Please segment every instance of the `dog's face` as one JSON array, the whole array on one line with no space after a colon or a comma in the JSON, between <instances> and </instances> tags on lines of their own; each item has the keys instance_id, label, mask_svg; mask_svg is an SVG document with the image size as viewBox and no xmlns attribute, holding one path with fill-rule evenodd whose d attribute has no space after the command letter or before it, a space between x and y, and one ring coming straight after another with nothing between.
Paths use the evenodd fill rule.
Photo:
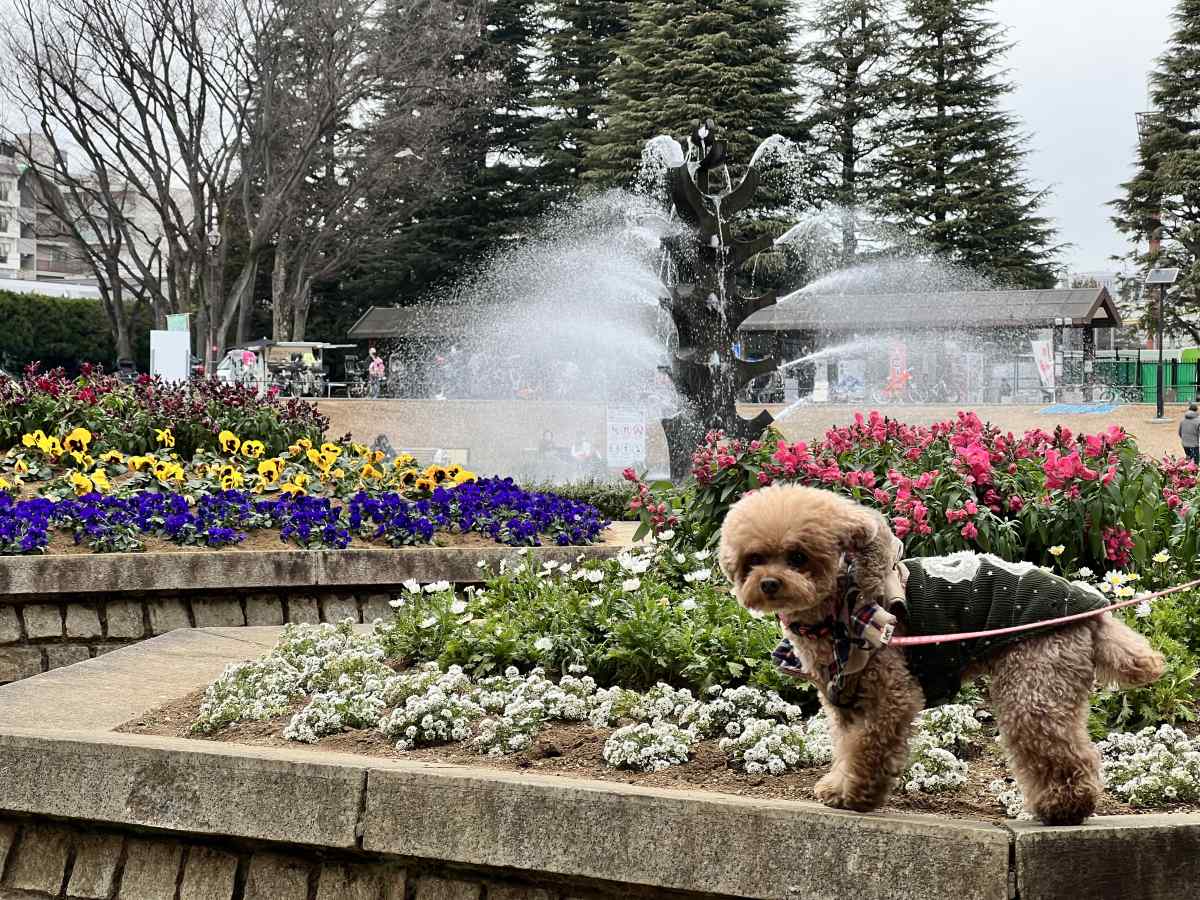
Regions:
<instances>
[{"instance_id":1,"label":"dog's face","mask_svg":"<svg viewBox=\"0 0 1200 900\"><path fill-rule=\"evenodd\" d=\"M746 495L730 509L721 532L719 560L724 573L732 580L738 602L750 611L772 614L787 613L794 621L815 622L825 615L827 604L834 598L842 553L867 544L881 527L877 514L831 492L805 487L781 485L765 488Z\"/></svg>"}]
</instances>

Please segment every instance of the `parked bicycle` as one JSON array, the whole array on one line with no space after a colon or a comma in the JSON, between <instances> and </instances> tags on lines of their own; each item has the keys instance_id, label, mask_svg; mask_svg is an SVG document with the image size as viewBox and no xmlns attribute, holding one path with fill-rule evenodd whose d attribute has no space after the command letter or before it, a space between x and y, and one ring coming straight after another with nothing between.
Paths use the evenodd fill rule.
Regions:
<instances>
[{"instance_id":1,"label":"parked bicycle","mask_svg":"<svg viewBox=\"0 0 1200 900\"><path fill-rule=\"evenodd\" d=\"M1104 402L1131 403L1141 403L1144 398L1144 387L1139 385L1105 385L1099 394L1100 400Z\"/></svg>"}]
</instances>

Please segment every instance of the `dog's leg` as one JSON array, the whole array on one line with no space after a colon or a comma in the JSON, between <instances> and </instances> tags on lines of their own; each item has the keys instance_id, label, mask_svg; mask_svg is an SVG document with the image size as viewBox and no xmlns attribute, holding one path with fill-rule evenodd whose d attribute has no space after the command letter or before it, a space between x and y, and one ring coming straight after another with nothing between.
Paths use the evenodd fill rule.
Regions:
<instances>
[{"instance_id":1,"label":"dog's leg","mask_svg":"<svg viewBox=\"0 0 1200 900\"><path fill-rule=\"evenodd\" d=\"M1099 756L1086 731L1090 695L1094 673L1091 627L1084 624L1028 639L1005 651L989 666L992 676L990 692L1003 743L1030 812L1049 825L1076 825L1092 814L1102 788Z\"/></svg>"},{"instance_id":2,"label":"dog's leg","mask_svg":"<svg viewBox=\"0 0 1200 900\"><path fill-rule=\"evenodd\" d=\"M831 807L865 811L876 809L883 804L895 782L907 765L909 739L914 719L924 704L920 688L907 670L899 651L883 649L861 674L859 708L850 712L834 708L830 721L835 722L835 753L833 769L813 788L818 800Z\"/></svg>"}]
</instances>

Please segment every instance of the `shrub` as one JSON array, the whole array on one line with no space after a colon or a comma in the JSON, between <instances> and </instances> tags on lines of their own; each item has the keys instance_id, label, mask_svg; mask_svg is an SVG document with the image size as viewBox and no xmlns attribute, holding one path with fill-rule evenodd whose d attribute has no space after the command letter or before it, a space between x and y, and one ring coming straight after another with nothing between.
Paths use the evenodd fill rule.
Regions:
<instances>
[{"instance_id":1,"label":"shrub","mask_svg":"<svg viewBox=\"0 0 1200 900\"><path fill-rule=\"evenodd\" d=\"M564 484L539 484L524 486L525 491L551 493L561 497L591 505L598 509L608 519L614 521L637 521L639 517L636 511L631 509L629 504L635 495L635 488L627 482L609 482L590 481Z\"/></svg>"},{"instance_id":2,"label":"shrub","mask_svg":"<svg viewBox=\"0 0 1200 900\"><path fill-rule=\"evenodd\" d=\"M62 366L73 372L83 363L102 364L110 368L115 364L117 353L109 321L100 300L19 293L0 290L0 321L5 325L0 331L0 365L12 372L38 361L49 367ZM151 313L146 305L136 305L133 314L134 356L140 370L145 371L149 366L149 346L148 335L152 325Z\"/></svg>"}]
</instances>

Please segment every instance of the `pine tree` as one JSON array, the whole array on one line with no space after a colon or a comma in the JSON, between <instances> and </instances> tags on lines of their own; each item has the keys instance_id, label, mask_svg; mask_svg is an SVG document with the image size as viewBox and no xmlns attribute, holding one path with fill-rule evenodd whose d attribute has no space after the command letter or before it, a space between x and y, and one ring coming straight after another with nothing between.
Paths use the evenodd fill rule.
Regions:
<instances>
[{"instance_id":1,"label":"pine tree","mask_svg":"<svg viewBox=\"0 0 1200 900\"><path fill-rule=\"evenodd\" d=\"M538 179L536 137L544 122L534 109L536 86L533 76L535 48L541 26L537 0L490 0L484 5L479 48L462 59L463 72L482 74L486 88L471 105L461 110L454 127L447 132L443 153L447 161L447 190L441 200L417 211L397 236L393 251L364 266L358 279L346 289L359 293L362 306L402 304L424 298L461 277L464 267L475 264L502 243L525 235L531 223L544 211L551 194Z\"/></svg>"},{"instance_id":2,"label":"pine tree","mask_svg":"<svg viewBox=\"0 0 1200 900\"><path fill-rule=\"evenodd\" d=\"M567 192L577 189L584 173L584 157L598 130L605 124L602 115L605 93L601 78L613 61L617 44L628 30L630 21L629 3L606 0L555 0L546 11L545 57L539 77L540 103L550 111L537 136L537 148L542 161L538 178L551 190Z\"/></svg>"},{"instance_id":3,"label":"pine tree","mask_svg":"<svg viewBox=\"0 0 1200 900\"><path fill-rule=\"evenodd\" d=\"M808 148L816 203L837 205L841 220L841 264L846 265L854 261L858 249L859 215L877 204L880 195L879 174L872 166L879 151L886 145L889 124L898 98L896 47L897 29L892 0L821 0L811 11L804 24L804 31L813 37L801 49L801 85L813 111L804 121L809 134Z\"/></svg>"},{"instance_id":4,"label":"pine tree","mask_svg":"<svg viewBox=\"0 0 1200 900\"><path fill-rule=\"evenodd\" d=\"M1112 203L1117 213L1112 220L1134 243L1130 258L1139 268L1178 267L1182 270L1164 308L1164 329L1173 332L1185 332L1200 342L1200 234L1193 224L1200 220L1200 0L1180 0L1173 15L1176 27L1169 45L1151 76L1151 97L1156 110L1142 117L1137 172L1132 180L1123 185L1124 195ZM1147 303L1142 309L1143 326L1154 327L1158 303ZM1139 242L1149 239L1144 252Z\"/></svg>"},{"instance_id":5,"label":"pine tree","mask_svg":"<svg viewBox=\"0 0 1200 900\"><path fill-rule=\"evenodd\" d=\"M880 174L887 181L883 205L895 222L939 253L1008 287L1049 287L1055 284L1053 230L1040 211L1047 193L1030 187L1022 165L1027 154L1015 118L999 106L1012 87L1001 77L1000 62L1008 47L1002 40L1002 29L985 13L990 0L906 0L908 20L903 30L904 99L892 144L881 163Z\"/></svg>"},{"instance_id":6,"label":"pine tree","mask_svg":"<svg viewBox=\"0 0 1200 900\"><path fill-rule=\"evenodd\" d=\"M602 186L627 185L637 176L645 143L660 133L682 138L691 133L698 122L713 118L728 146L730 162L743 168L760 142L775 133L795 138L799 133L794 113L798 100L788 0L639 0L635 5L630 30L617 45L617 57L604 75L609 95L601 110L607 122L587 151L585 176Z\"/></svg>"}]
</instances>

